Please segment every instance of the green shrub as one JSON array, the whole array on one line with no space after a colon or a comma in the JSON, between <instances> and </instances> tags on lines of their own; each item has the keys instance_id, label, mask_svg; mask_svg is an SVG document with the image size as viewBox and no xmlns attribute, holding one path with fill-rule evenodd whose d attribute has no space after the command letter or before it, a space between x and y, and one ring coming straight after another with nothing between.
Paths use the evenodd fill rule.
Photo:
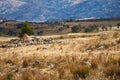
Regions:
<instances>
[{"instance_id":1,"label":"green shrub","mask_svg":"<svg viewBox=\"0 0 120 80\"><path fill-rule=\"evenodd\" d=\"M119 30L120 27L120 23L116 23L118 24L116 25Z\"/></svg>"},{"instance_id":2,"label":"green shrub","mask_svg":"<svg viewBox=\"0 0 120 80\"><path fill-rule=\"evenodd\" d=\"M86 33L93 32L98 32L99 28L99 26L95 25L91 25L87 27L84 27L84 32L88 32Z\"/></svg>"},{"instance_id":3,"label":"green shrub","mask_svg":"<svg viewBox=\"0 0 120 80\"><path fill-rule=\"evenodd\" d=\"M75 33L81 32L80 31L80 26L73 26L72 28L72 32Z\"/></svg>"},{"instance_id":4,"label":"green shrub","mask_svg":"<svg viewBox=\"0 0 120 80\"><path fill-rule=\"evenodd\" d=\"M34 30L30 27L28 22L26 22L28 21L24 22L19 36L21 37L22 36L26 33L26 34L31 35L32 35L33 31Z\"/></svg>"}]
</instances>

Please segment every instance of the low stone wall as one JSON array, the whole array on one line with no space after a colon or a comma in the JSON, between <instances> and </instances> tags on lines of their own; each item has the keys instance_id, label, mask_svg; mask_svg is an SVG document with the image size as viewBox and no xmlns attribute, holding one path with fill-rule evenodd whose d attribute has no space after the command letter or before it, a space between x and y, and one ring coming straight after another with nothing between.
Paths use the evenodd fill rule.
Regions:
<instances>
[{"instance_id":1,"label":"low stone wall","mask_svg":"<svg viewBox=\"0 0 120 80\"><path fill-rule=\"evenodd\" d=\"M59 43L63 43L63 41L57 40L55 40L51 38L42 39L38 38L32 38L32 40L28 41L22 41L19 39L13 39L9 41L5 42L1 44L0 43L0 48L5 48L16 47L27 46L32 45L45 44Z\"/></svg>"}]
</instances>

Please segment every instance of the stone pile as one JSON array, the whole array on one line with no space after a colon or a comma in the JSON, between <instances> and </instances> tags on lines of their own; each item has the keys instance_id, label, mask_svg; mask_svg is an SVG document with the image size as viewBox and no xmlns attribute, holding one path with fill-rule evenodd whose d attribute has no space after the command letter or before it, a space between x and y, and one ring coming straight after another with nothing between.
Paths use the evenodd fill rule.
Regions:
<instances>
[{"instance_id":1,"label":"stone pile","mask_svg":"<svg viewBox=\"0 0 120 80\"><path fill-rule=\"evenodd\" d=\"M25 41L20 39L13 39L7 42L5 42L1 44L0 43L0 48L4 48L15 47L27 46L32 45L43 44L47 44L58 43L62 43L62 41L52 39L52 38L43 39L35 37L31 37L33 38L30 40ZM45 48L46 48L46 47L45 46Z\"/></svg>"}]
</instances>

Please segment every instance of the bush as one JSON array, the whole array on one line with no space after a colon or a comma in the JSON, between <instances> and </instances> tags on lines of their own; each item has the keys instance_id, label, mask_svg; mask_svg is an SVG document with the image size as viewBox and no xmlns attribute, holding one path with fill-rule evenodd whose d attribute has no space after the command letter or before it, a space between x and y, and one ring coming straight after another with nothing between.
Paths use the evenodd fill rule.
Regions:
<instances>
[{"instance_id":1,"label":"bush","mask_svg":"<svg viewBox=\"0 0 120 80\"><path fill-rule=\"evenodd\" d=\"M28 22L27 21L23 23L23 27L22 28L19 36L21 37L22 36L26 33L26 34L31 35L32 35L33 31L34 30L30 27Z\"/></svg>"},{"instance_id":2,"label":"bush","mask_svg":"<svg viewBox=\"0 0 120 80\"><path fill-rule=\"evenodd\" d=\"M72 28L72 32L75 33L81 32L80 31L80 26L73 26Z\"/></svg>"},{"instance_id":3,"label":"bush","mask_svg":"<svg viewBox=\"0 0 120 80\"><path fill-rule=\"evenodd\" d=\"M91 25L89 26L84 28L84 32L98 32L99 28L99 26L95 25Z\"/></svg>"},{"instance_id":4,"label":"bush","mask_svg":"<svg viewBox=\"0 0 120 80\"><path fill-rule=\"evenodd\" d=\"M120 24L120 23L116 23L118 24L116 25L119 30Z\"/></svg>"}]
</instances>

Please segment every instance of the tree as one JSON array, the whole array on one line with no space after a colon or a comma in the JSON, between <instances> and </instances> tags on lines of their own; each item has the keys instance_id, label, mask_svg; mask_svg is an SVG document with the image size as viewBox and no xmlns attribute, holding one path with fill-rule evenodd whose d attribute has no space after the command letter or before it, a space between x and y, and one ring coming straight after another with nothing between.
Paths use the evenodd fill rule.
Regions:
<instances>
[{"instance_id":1,"label":"tree","mask_svg":"<svg viewBox=\"0 0 120 80\"><path fill-rule=\"evenodd\" d=\"M33 31L33 28L30 27L28 22L26 20L23 24L22 28L21 29L20 36L19 34L20 37L24 35L25 33L29 35L32 35Z\"/></svg>"},{"instance_id":2,"label":"tree","mask_svg":"<svg viewBox=\"0 0 120 80\"><path fill-rule=\"evenodd\" d=\"M102 30L104 31L105 30L105 26L102 26Z\"/></svg>"},{"instance_id":3,"label":"tree","mask_svg":"<svg viewBox=\"0 0 120 80\"><path fill-rule=\"evenodd\" d=\"M80 32L80 29L81 25L77 26L73 26L72 28L72 32L74 33L76 33Z\"/></svg>"},{"instance_id":4,"label":"tree","mask_svg":"<svg viewBox=\"0 0 120 80\"><path fill-rule=\"evenodd\" d=\"M94 24L95 25L89 25L89 26L84 28L84 32L98 32L99 30L99 26Z\"/></svg>"},{"instance_id":5,"label":"tree","mask_svg":"<svg viewBox=\"0 0 120 80\"><path fill-rule=\"evenodd\" d=\"M111 30L112 29L112 25L109 25L109 29Z\"/></svg>"},{"instance_id":6,"label":"tree","mask_svg":"<svg viewBox=\"0 0 120 80\"><path fill-rule=\"evenodd\" d=\"M117 27L119 30L120 24L120 23L117 23Z\"/></svg>"}]
</instances>

